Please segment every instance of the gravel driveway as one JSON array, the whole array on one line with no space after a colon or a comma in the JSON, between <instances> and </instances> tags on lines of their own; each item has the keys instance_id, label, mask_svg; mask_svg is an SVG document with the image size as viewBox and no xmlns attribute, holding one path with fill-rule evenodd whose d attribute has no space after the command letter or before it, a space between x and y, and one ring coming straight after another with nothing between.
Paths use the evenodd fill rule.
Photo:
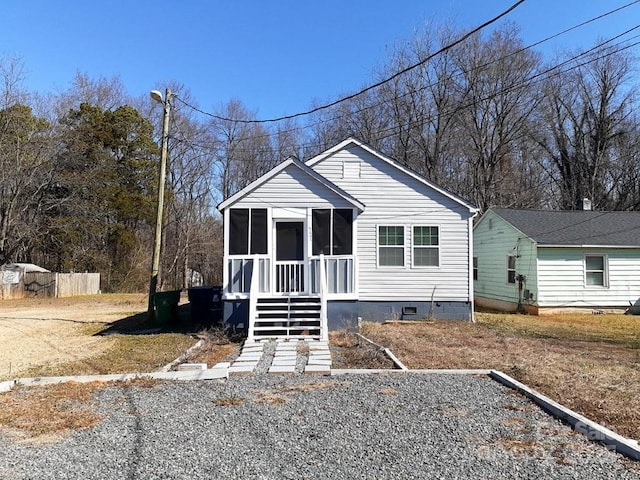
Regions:
<instances>
[{"instance_id":1,"label":"gravel driveway","mask_svg":"<svg viewBox=\"0 0 640 480\"><path fill-rule=\"evenodd\" d=\"M76 432L54 443L19 443L0 436L0 479L383 479L438 478L449 479L578 479L640 479L640 470L630 467L631 462L584 438L544 413L523 397L485 377L446 375L391 374L323 377L253 375L223 381L164 383L151 388L112 386L97 392L97 408L106 418L93 429Z\"/></svg>"}]
</instances>

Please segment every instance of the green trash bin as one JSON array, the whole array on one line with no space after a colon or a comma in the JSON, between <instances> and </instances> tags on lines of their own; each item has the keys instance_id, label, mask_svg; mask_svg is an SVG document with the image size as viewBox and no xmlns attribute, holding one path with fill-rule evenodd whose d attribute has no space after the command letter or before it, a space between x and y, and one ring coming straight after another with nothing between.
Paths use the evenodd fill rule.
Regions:
<instances>
[{"instance_id":1,"label":"green trash bin","mask_svg":"<svg viewBox=\"0 0 640 480\"><path fill-rule=\"evenodd\" d=\"M178 306L181 292L179 291L156 292L154 296L155 316L156 323L160 325L169 325L177 322L178 318Z\"/></svg>"}]
</instances>

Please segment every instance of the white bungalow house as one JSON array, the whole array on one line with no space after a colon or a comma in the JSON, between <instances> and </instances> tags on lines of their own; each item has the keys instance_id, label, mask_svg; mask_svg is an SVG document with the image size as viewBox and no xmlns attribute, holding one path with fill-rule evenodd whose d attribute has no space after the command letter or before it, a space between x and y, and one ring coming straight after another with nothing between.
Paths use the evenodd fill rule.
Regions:
<instances>
[{"instance_id":1,"label":"white bungalow house","mask_svg":"<svg viewBox=\"0 0 640 480\"><path fill-rule=\"evenodd\" d=\"M539 314L570 309L615 310L637 309L640 305L640 212L601 212L589 210L563 211L551 211L492 208L483 215L474 227L474 293L476 306L506 311L524 310L532 313Z\"/></svg>"},{"instance_id":2,"label":"white bungalow house","mask_svg":"<svg viewBox=\"0 0 640 480\"><path fill-rule=\"evenodd\" d=\"M348 139L305 162L290 158L220 204L218 208L224 217L224 322L246 328L249 339L277 337L309 337L327 339L328 329L353 328L360 317L365 320L440 318L470 320L473 314L472 288L472 220L477 211L471 204L423 178L356 139Z\"/></svg>"}]
</instances>

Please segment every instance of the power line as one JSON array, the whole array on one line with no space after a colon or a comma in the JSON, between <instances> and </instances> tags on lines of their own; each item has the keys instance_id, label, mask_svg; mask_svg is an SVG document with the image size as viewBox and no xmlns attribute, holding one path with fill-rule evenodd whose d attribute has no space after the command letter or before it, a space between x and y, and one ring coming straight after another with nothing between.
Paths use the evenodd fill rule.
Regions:
<instances>
[{"instance_id":1,"label":"power line","mask_svg":"<svg viewBox=\"0 0 640 480\"><path fill-rule=\"evenodd\" d=\"M610 46L614 50L606 51L601 56L593 57L564 69L561 68L584 57L595 54L607 44L639 28L640 24L626 31L600 43L590 49L523 79L520 83L508 86L465 104L457 104L454 108L458 110L463 110L470 107L479 102L485 102L501 94L508 93L523 87L532 82L538 82L554 76L560 75L589 64L592 60L599 60L631 48L640 44L640 42L620 46L625 42L638 38L639 35ZM408 130L423 126L432 117L411 120L405 123L398 123L374 132L377 140L383 140L395 134L397 130L404 125ZM380 106L392 100L397 100L412 94L418 93L435 84L430 84L409 91L374 104L363 107L353 112L333 117L329 120L338 120L352 114L356 114L375 107ZM254 149L243 149L234 147L233 152L272 153L274 148ZM208 148L208 146L172 136L174 140L192 145L193 147ZM255 135L237 139L239 143L249 139L271 138L272 134ZM285 133L306 128L327 122L322 120L317 122L285 131ZM477 68L483 68L509 57L512 53ZM302 144L301 148L308 147L324 148L318 144ZM450 115L452 111L443 110L438 115ZM529 47L518 50L522 51Z\"/></svg>"},{"instance_id":2,"label":"power line","mask_svg":"<svg viewBox=\"0 0 640 480\"><path fill-rule=\"evenodd\" d=\"M385 84L406 73L424 64L436 56L441 54L459 44L463 42L469 37L506 15L519 6L525 0L521 0L494 18L477 27L452 43L441 48L437 51L416 63L401 70L389 77L365 88L356 93L346 96L335 101L312 109L307 111L271 119L259 120L235 119L214 114L203 110L188 103L174 93L174 97L186 106L199 113L222 121L226 121L249 124L272 123L308 115L329 108L356 97ZM626 4L597 16L559 32L513 52L501 59L489 63L488 65L530 49L567 33L618 12L640 2L640 0L635 0ZM308 128L306 127L299 127L299 129Z\"/></svg>"},{"instance_id":3,"label":"power line","mask_svg":"<svg viewBox=\"0 0 640 480\"><path fill-rule=\"evenodd\" d=\"M500 58L487 63L476 68L481 69L502 61L507 58L537 46L559 36L610 15L635 4L640 3L640 0L636 0L622 6L592 18L579 24L547 37L532 44L510 53ZM278 133L288 133L296 131L302 131L314 126L333 120L338 120L346 116L362 112L385 104L392 100L396 100L424 90L435 84L429 84L417 90L412 90L374 104L370 104L349 113L335 116L329 119L325 119L310 123L297 127L291 128ZM204 111L185 102L179 98L184 105L198 112L211 117L233 122L244 123L255 123L261 121L241 120L236 120L215 115ZM635 27L627 31L600 44L593 48L544 71L547 72L589 53L606 43L639 27ZM270 133L259 135L250 135L251 139L267 138L273 135ZM455 75L461 75L457 71ZM635 44L628 47L635 46Z\"/></svg>"},{"instance_id":4,"label":"power line","mask_svg":"<svg viewBox=\"0 0 640 480\"><path fill-rule=\"evenodd\" d=\"M230 121L240 123L249 123L254 124L278 122L312 114L322 110L327 109L356 97L381 86L410 71L424 64L436 56L441 54L462 43L471 36L497 21L508 14L522 4L526 0L520 0L498 15L475 28L453 42L443 47L414 64L407 67L397 72L385 79L368 86L353 94L348 95L330 103L319 106L307 111L275 118L262 120L241 120L220 116L207 112L201 110L187 103L178 96L173 95L181 102L187 106L198 112L222 121Z\"/></svg>"}]
</instances>

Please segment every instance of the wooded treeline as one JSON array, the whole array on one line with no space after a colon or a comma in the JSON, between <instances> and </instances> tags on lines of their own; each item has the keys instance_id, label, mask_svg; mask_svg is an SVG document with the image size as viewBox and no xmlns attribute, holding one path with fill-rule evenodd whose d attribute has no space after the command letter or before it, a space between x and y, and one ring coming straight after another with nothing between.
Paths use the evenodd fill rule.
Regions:
<instances>
[{"instance_id":1,"label":"wooded treeline","mask_svg":"<svg viewBox=\"0 0 640 480\"><path fill-rule=\"evenodd\" d=\"M567 53L548 60L524 46L516 26L508 24L489 34L475 35L458 46L433 55L463 32L445 28L426 31L396 49L371 80L371 85L413 65L420 64L376 88L318 112L287 121L246 123L257 115L238 99L232 99L206 116L192 108L198 104L182 84L166 84L173 92L169 145L169 164L160 288L183 288L197 271L208 285L221 283L222 227L214 206L292 154L305 159L353 135L438 184L471 201L483 211L492 206L574 210L585 196L597 210L636 210L640 208L640 165L637 146L640 139L635 61L627 42L603 40L586 51ZM156 201L162 107L148 98L130 98L118 77L93 79L79 73L66 92L42 96L23 90L23 66L20 61L0 58L0 262L34 262L55 271L96 271L102 274L104 291L144 291L149 279Z\"/></svg>"}]
</instances>

